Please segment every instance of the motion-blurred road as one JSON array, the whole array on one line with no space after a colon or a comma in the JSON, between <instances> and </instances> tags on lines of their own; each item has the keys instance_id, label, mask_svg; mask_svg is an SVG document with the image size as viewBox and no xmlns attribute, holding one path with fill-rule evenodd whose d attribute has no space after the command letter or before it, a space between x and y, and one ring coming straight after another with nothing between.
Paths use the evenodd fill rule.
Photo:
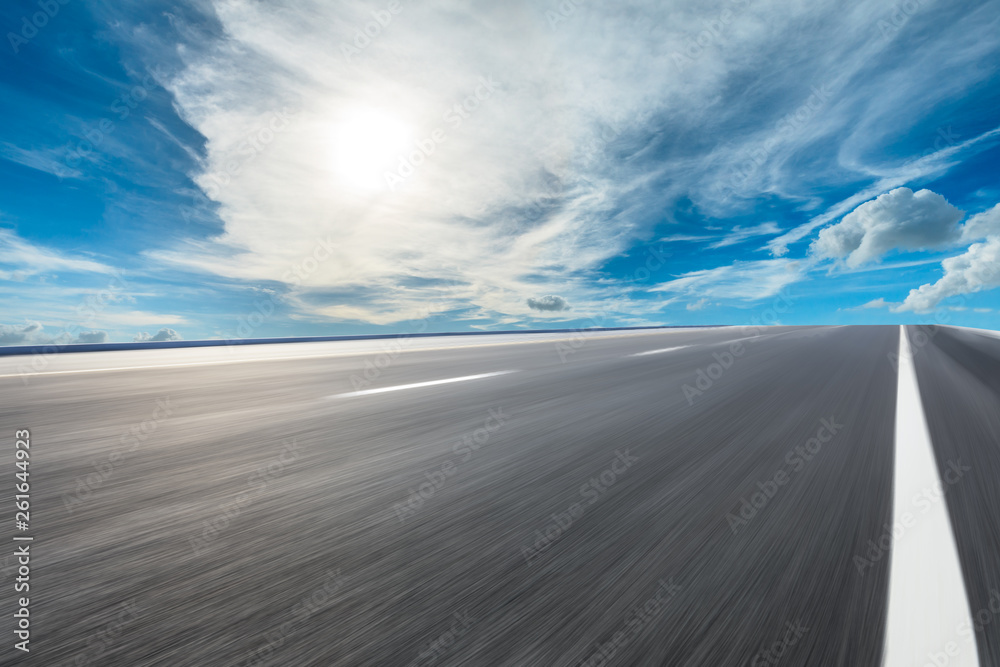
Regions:
<instances>
[{"instance_id":1,"label":"motion-blurred road","mask_svg":"<svg viewBox=\"0 0 1000 667\"><path fill-rule=\"evenodd\" d=\"M880 545L891 523L899 327L722 328L328 343L0 358L0 472L14 478L14 430L31 432L31 654L13 650L14 544L0 554L4 577L2 664L145 666L706 665L879 666L885 632L890 556ZM910 330L915 365L940 470L959 459L970 468L946 492L973 618L1000 585L1000 339L951 327ZM1000 613L990 612L972 632L983 665L1000 665ZM13 479L2 486L13 536Z\"/></svg>"}]
</instances>

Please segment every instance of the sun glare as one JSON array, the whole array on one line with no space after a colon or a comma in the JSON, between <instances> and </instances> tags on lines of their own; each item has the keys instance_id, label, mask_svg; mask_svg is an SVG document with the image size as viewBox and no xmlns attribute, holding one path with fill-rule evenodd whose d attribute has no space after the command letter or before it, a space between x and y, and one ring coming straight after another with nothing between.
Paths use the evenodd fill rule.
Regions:
<instances>
[{"instance_id":1,"label":"sun glare","mask_svg":"<svg viewBox=\"0 0 1000 667\"><path fill-rule=\"evenodd\" d=\"M375 109L355 110L344 116L338 124L335 137L334 154L336 172L343 183L356 190L370 191L385 187L384 172L393 170L412 142L412 133L408 125L397 117Z\"/></svg>"}]
</instances>

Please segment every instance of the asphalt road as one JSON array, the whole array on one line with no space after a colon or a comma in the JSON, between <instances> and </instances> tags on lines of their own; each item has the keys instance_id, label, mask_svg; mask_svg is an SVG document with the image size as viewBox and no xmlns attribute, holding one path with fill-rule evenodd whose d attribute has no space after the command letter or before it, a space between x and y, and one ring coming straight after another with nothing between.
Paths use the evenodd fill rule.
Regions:
<instances>
[{"instance_id":1,"label":"asphalt road","mask_svg":"<svg viewBox=\"0 0 1000 667\"><path fill-rule=\"evenodd\" d=\"M438 341L302 344L240 349L99 352L32 360L40 374L19 377L25 358L0 358L0 470L14 476L14 432L29 428L31 436L31 653L13 650L15 558L0 552L3 579L1 664L145 666L305 665L412 666L447 665L824 665L876 666L881 663L890 557L870 552L891 522L898 327L773 327L754 331L732 328ZM960 456L978 471L947 494L971 604L989 607L990 588L1000 586L1000 444L1000 339L943 329L914 355L939 464ZM999 665L998 618L976 634L983 665ZM13 515L13 484L3 484L4 503Z\"/></svg>"},{"instance_id":2,"label":"asphalt road","mask_svg":"<svg viewBox=\"0 0 1000 667\"><path fill-rule=\"evenodd\" d=\"M960 469L970 468L953 484L948 484L945 494L961 562L981 665L1000 665L1000 339L995 335L947 327L919 327L909 331L913 356L939 469L944 470L957 464Z\"/></svg>"}]
</instances>

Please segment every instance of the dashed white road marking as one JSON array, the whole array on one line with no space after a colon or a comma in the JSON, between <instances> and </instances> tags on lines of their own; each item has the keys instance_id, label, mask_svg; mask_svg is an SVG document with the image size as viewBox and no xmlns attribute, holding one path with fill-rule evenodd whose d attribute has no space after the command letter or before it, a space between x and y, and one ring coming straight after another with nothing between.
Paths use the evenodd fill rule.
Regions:
<instances>
[{"instance_id":1,"label":"dashed white road marking","mask_svg":"<svg viewBox=\"0 0 1000 667\"><path fill-rule=\"evenodd\" d=\"M679 346L646 351L629 355L629 356L634 357L650 355L664 353L676 350L685 349L691 346L685 345L683 346Z\"/></svg>"},{"instance_id":2,"label":"dashed white road marking","mask_svg":"<svg viewBox=\"0 0 1000 667\"><path fill-rule=\"evenodd\" d=\"M916 501L926 489L945 489L941 481L922 405L910 347L904 327L900 327L900 342L895 441L893 519L887 626L883 667L920 667L926 665L946 665L950 667L979 667L976 645L963 635L971 633L971 614L945 497L918 512Z\"/></svg>"},{"instance_id":3,"label":"dashed white road marking","mask_svg":"<svg viewBox=\"0 0 1000 667\"><path fill-rule=\"evenodd\" d=\"M513 373L518 371L510 370L482 374L458 377L389 387L352 392L334 395L329 398L345 398L396 391L452 383L480 379Z\"/></svg>"}]
</instances>

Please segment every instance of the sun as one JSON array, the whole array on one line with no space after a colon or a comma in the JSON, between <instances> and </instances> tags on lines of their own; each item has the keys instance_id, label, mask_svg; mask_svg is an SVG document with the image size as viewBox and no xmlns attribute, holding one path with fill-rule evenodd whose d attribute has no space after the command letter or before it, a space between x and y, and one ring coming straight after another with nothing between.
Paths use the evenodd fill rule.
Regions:
<instances>
[{"instance_id":1,"label":"sun","mask_svg":"<svg viewBox=\"0 0 1000 667\"><path fill-rule=\"evenodd\" d=\"M370 192L386 187L384 172L394 170L400 158L412 146L413 134L409 125L398 117L378 109L354 109L345 113L337 124L334 140L334 167L340 181L345 185L355 190Z\"/></svg>"}]
</instances>

